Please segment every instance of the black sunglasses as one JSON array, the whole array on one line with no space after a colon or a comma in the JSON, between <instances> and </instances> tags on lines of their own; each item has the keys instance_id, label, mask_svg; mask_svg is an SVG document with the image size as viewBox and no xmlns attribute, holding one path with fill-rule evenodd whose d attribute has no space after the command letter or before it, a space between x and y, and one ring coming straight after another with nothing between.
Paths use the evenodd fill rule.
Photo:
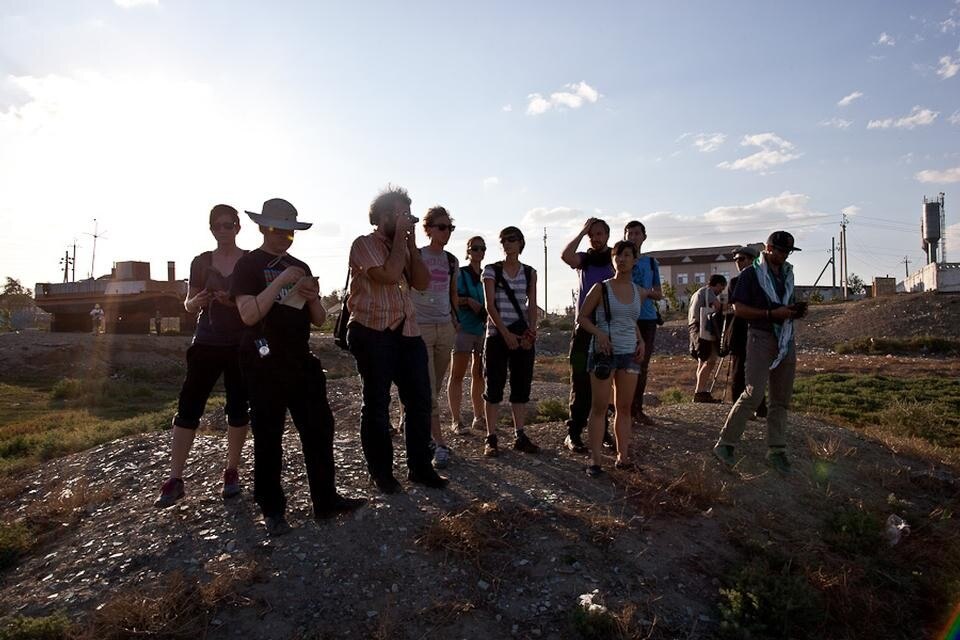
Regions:
<instances>
[{"instance_id":1,"label":"black sunglasses","mask_svg":"<svg viewBox=\"0 0 960 640\"><path fill-rule=\"evenodd\" d=\"M449 229L452 233L455 229L455 225L451 224L442 223L438 224L431 224L427 226L434 228L442 232Z\"/></svg>"},{"instance_id":2,"label":"black sunglasses","mask_svg":"<svg viewBox=\"0 0 960 640\"><path fill-rule=\"evenodd\" d=\"M486 246L482 245L472 245L468 248L472 251L486 251Z\"/></svg>"},{"instance_id":3,"label":"black sunglasses","mask_svg":"<svg viewBox=\"0 0 960 640\"><path fill-rule=\"evenodd\" d=\"M231 221L217 224L215 223L210 225L210 229L213 231L220 230L227 230L227 231L235 229L239 225L235 222Z\"/></svg>"}]
</instances>

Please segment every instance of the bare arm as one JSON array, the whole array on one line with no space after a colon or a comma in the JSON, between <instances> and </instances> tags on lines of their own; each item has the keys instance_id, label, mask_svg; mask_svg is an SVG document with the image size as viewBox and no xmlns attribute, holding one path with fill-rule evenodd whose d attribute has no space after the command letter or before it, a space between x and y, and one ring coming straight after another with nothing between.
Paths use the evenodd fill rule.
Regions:
<instances>
[{"instance_id":1,"label":"bare arm","mask_svg":"<svg viewBox=\"0 0 960 640\"><path fill-rule=\"evenodd\" d=\"M772 310L763 309L747 305L741 302L737 302L733 304L735 316L747 320L766 320L782 322L793 317L794 313L790 307L782 306Z\"/></svg>"},{"instance_id":2,"label":"bare arm","mask_svg":"<svg viewBox=\"0 0 960 640\"><path fill-rule=\"evenodd\" d=\"M593 320L593 314L601 304L602 292L602 283L598 283L591 287L577 315L577 324L587 332L594 336L596 340L597 346L602 353L610 354L612 350L612 346L609 336L599 328Z\"/></svg>"},{"instance_id":3,"label":"bare arm","mask_svg":"<svg viewBox=\"0 0 960 640\"><path fill-rule=\"evenodd\" d=\"M292 266L286 269L261 292L255 296L251 295L241 295L236 297L236 302L241 318L245 325L252 326L261 321L272 307L282 288L289 284L296 282L305 275L304 270L298 267Z\"/></svg>"},{"instance_id":4,"label":"bare arm","mask_svg":"<svg viewBox=\"0 0 960 640\"><path fill-rule=\"evenodd\" d=\"M589 218L581 230L566 246L561 254L561 258L566 264L575 269L580 268L580 258L577 254L577 250L582 240L589 232L590 228L596 220L595 218Z\"/></svg>"},{"instance_id":5,"label":"bare arm","mask_svg":"<svg viewBox=\"0 0 960 640\"><path fill-rule=\"evenodd\" d=\"M190 287L187 296L184 301L184 307L187 312L191 314L195 314L209 303L212 297L206 289L198 289Z\"/></svg>"}]
</instances>

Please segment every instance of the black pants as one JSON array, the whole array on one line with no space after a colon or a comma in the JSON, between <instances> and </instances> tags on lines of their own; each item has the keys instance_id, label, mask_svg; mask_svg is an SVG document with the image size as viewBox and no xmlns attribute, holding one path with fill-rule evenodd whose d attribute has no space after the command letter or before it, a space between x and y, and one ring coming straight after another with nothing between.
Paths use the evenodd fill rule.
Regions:
<instances>
[{"instance_id":1,"label":"black pants","mask_svg":"<svg viewBox=\"0 0 960 640\"><path fill-rule=\"evenodd\" d=\"M569 355L570 371L569 416L566 423L568 434L572 437L580 437L587 424L591 407L592 396L590 375L587 369L588 352L590 347L591 335L582 328L577 327L571 339Z\"/></svg>"},{"instance_id":2,"label":"black pants","mask_svg":"<svg viewBox=\"0 0 960 640\"><path fill-rule=\"evenodd\" d=\"M248 401L248 394L242 378L238 353L236 346L221 346L193 344L186 351L187 373L179 395L177 412L173 419L173 426L196 430L210 394L219 377L223 375L226 398L225 412L230 426L241 427L249 424Z\"/></svg>"},{"instance_id":3,"label":"black pants","mask_svg":"<svg viewBox=\"0 0 960 640\"><path fill-rule=\"evenodd\" d=\"M347 339L350 350L355 357L362 384L362 399L360 433L362 447L370 474L376 477L392 476L393 460L393 448L390 429L389 411L391 385L396 384L401 402L404 408L404 433L406 441L407 465L411 471L423 473L432 471L429 445L432 401L426 348L421 336L404 337L400 330L376 331L352 321L348 326Z\"/></svg>"},{"instance_id":4,"label":"black pants","mask_svg":"<svg viewBox=\"0 0 960 640\"><path fill-rule=\"evenodd\" d=\"M745 389L745 373L746 351L746 343L741 348L732 348L730 353L732 370L733 368L731 391L732 402L736 403L738 399ZM756 410L757 415L766 415L767 410L765 396Z\"/></svg>"},{"instance_id":5,"label":"black pants","mask_svg":"<svg viewBox=\"0 0 960 640\"><path fill-rule=\"evenodd\" d=\"M281 361L275 354L262 359L257 354L244 352L241 358L241 367L250 392L252 424L254 439L254 497L264 516L273 517L284 514L286 500L281 484L281 475L283 463L282 438L288 409L300 437L311 497L315 511L323 510L336 494L333 446L334 418L327 399L326 379L320 361L312 355Z\"/></svg>"},{"instance_id":6,"label":"black pants","mask_svg":"<svg viewBox=\"0 0 960 640\"><path fill-rule=\"evenodd\" d=\"M645 344L644 358L641 364L641 369L638 375L637 384L631 410L632 417L636 419L643 413L643 400L648 378L649 365L654 349L657 330L657 320L639 320L637 324L642 338Z\"/></svg>"},{"instance_id":7,"label":"black pants","mask_svg":"<svg viewBox=\"0 0 960 640\"><path fill-rule=\"evenodd\" d=\"M510 388L509 400L513 405L529 402L532 383L535 355L535 349L509 349L500 334L484 338L484 376L485 386L483 398L492 404L499 404L503 399L503 394L509 370Z\"/></svg>"}]
</instances>

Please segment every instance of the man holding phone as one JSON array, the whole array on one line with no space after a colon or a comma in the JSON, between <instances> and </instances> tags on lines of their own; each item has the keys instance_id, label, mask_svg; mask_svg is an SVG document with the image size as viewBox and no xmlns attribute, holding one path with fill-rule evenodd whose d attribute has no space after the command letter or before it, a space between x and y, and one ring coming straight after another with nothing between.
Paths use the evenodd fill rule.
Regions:
<instances>
[{"instance_id":1,"label":"man holding phone","mask_svg":"<svg viewBox=\"0 0 960 640\"><path fill-rule=\"evenodd\" d=\"M252 427L254 436L254 497L261 509L268 536L282 535L290 530L285 518L286 499L281 485L283 432L288 408L300 438L315 519L329 518L362 506L366 499L342 497L336 490L333 445L334 419L327 397L326 379L320 360L309 351L310 325L323 325L326 314L319 298L318 284L306 264L287 253L294 239L294 232L307 229L312 224L298 221L296 209L287 201L277 198L265 201L261 213L245 212L259 227L263 237L262 245L239 260L235 267L230 294L235 299L245 330L240 345L241 369L250 394Z\"/></svg>"},{"instance_id":2,"label":"man holding phone","mask_svg":"<svg viewBox=\"0 0 960 640\"><path fill-rule=\"evenodd\" d=\"M432 398L427 353L410 292L411 287L421 292L428 288L431 276L415 243L414 223L419 220L410 213L411 199L404 188L388 187L375 198L370 207L369 222L376 227L372 233L358 237L352 244L349 257L351 275L348 308L351 314L347 330L347 344L355 358L362 385L360 438L371 481L381 491L390 495L403 489L393 474L393 451L389 415L391 385L396 384L405 415L406 460L409 480L433 488L444 488L448 481L434 470L429 446Z\"/></svg>"},{"instance_id":3,"label":"man holding phone","mask_svg":"<svg viewBox=\"0 0 960 640\"><path fill-rule=\"evenodd\" d=\"M727 466L736 465L734 446L739 442L748 420L760 404L769 382L768 412L767 417L768 445L767 463L780 473L790 473L791 465L786 453L786 416L792 394L796 365L796 350L794 336L794 321L803 317L807 309L806 302L795 302L793 266L786 259L796 249L793 236L785 231L776 231L768 237L764 250L754 263L741 271L731 299L736 317L747 321L748 327L745 372L745 388L730 411L713 451L714 455Z\"/></svg>"}]
</instances>

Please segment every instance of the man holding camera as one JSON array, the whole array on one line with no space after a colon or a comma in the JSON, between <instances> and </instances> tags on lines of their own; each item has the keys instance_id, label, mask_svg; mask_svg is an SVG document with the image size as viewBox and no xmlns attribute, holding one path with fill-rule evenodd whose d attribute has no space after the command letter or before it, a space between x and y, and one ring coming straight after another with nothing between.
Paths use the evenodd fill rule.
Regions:
<instances>
[{"instance_id":1,"label":"man holding camera","mask_svg":"<svg viewBox=\"0 0 960 640\"><path fill-rule=\"evenodd\" d=\"M357 238L352 244L349 259L351 274L348 308L351 314L347 330L347 344L356 361L362 384L362 397L360 437L371 480L378 489L387 494L398 493L402 488L393 474L393 452L389 416L391 384L396 384L405 415L405 437L409 480L433 488L444 488L448 481L433 469L429 447L432 398L426 347L421 335L409 289L426 290L431 276L415 244L414 224L419 220L410 214L411 199L403 188L389 187L370 204L369 222L377 227L374 232Z\"/></svg>"},{"instance_id":2,"label":"man holding camera","mask_svg":"<svg viewBox=\"0 0 960 640\"><path fill-rule=\"evenodd\" d=\"M794 338L794 321L806 315L806 302L795 302L793 266L785 260L796 249L792 235L785 231L776 231L769 236L764 250L755 262L741 272L731 300L736 317L746 319L748 326L745 373L745 388L730 411L713 451L714 455L727 466L735 465L734 446L739 442L748 420L762 400L768 383L770 389L767 419L768 447L767 462L778 472L786 474L792 469L786 453L786 415L791 399L796 366L796 350Z\"/></svg>"}]
</instances>

